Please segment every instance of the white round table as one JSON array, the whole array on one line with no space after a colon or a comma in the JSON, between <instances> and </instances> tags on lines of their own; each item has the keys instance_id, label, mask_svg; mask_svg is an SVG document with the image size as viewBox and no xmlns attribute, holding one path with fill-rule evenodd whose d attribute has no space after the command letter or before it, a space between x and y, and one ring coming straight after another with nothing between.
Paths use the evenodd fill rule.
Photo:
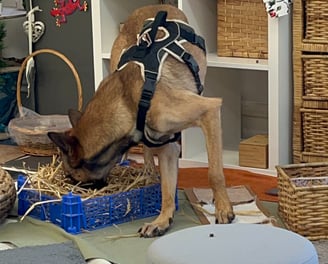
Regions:
<instances>
[{"instance_id":1,"label":"white round table","mask_svg":"<svg viewBox=\"0 0 328 264\"><path fill-rule=\"evenodd\" d=\"M318 255L312 243L305 238L297 234L281 228L273 227L269 225L253 224L229 224L225 225L206 225L189 228L165 235L157 239L149 246L147 254L147 263L150 264L204 264L268 264L318 264Z\"/></svg>"}]
</instances>

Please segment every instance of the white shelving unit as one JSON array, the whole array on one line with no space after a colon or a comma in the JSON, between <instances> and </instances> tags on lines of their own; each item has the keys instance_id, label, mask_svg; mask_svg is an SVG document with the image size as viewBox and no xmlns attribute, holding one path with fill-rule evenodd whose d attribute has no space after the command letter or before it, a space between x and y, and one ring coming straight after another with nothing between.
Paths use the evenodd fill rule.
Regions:
<instances>
[{"instance_id":1,"label":"white shelving unit","mask_svg":"<svg viewBox=\"0 0 328 264\"><path fill-rule=\"evenodd\" d=\"M223 112L224 157L225 167L238 167L238 147L241 137L241 122L240 118L241 103L239 87L243 81L238 79L241 71L253 71L257 74L261 75L265 74L266 79L265 88L268 95L268 120L269 150L269 168L265 170L249 168L244 169L260 172L275 174L275 166L279 164L288 164L291 159L291 100L292 96L291 83L291 24L289 16L276 19L268 18L269 28L269 60L218 57L216 53L217 47L217 0L178 0L178 7L185 12L190 24L194 27L195 31L205 38L208 52L208 72L205 87L205 96L220 96L228 106ZM100 0L92 2L92 14L95 87L98 87L99 83L108 73L111 46L119 31L119 23L124 21L133 10L139 7L150 4L156 4L160 1L152 0L141 0L137 1L125 0ZM207 165L207 156L203 136L199 128L192 128L182 132L182 161L186 164ZM255 77L254 86L259 81Z\"/></svg>"}]
</instances>

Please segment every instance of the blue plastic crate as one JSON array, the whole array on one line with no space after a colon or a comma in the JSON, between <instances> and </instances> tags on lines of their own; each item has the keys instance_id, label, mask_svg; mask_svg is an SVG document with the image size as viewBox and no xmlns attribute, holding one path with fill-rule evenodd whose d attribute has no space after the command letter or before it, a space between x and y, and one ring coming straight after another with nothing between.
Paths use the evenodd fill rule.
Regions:
<instances>
[{"instance_id":1,"label":"blue plastic crate","mask_svg":"<svg viewBox=\"0 0 328 264\"><path fill-rule=\"evenodd\" d=\"M161 187L159 183L145 187L111 195L92 198L83 201L80 196L69 193L62 197L62 201L42 204L35 207L29 214L29 216L45 221L49 221L61 227L67 232L73 234L77 234L85 230L91 231L97 229L134 220L148 217L158 215L161 209ZM36 202L57 199L51 196L41 194L33 190L23 190L18 194L18 214L23 215ZM18 188L20 189L26 180L25 176L18 176ZM176 209L178 209L178 199L176 194Z\"/></svg>"}]
</instances>

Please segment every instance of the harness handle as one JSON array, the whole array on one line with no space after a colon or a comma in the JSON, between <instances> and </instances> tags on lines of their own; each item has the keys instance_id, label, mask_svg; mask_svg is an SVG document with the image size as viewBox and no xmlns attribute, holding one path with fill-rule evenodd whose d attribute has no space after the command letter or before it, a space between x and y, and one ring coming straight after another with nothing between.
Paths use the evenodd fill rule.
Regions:
<instances>
[{"instance_id":1,"label":"harness handle","mask_svg":"<svg viewBox=\"0 0 328 264\"><path fill-rule=\"evenodd\" d=\"M156 16L151 26L151 29L149 33L150 41L151 39L152 43L155 41L156 36L159 26L164 26L166 22L167 14L167 12L165 11L159 11L156 15Z\"/></svg>"}]
</instances>

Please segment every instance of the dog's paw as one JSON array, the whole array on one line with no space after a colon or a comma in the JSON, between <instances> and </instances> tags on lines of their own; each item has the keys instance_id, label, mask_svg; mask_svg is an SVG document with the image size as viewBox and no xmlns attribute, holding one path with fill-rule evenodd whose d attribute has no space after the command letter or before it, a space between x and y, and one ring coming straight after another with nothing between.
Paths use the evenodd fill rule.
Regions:
<instances>
[{"instance_id":1,"label":"dog's paw","mask_svg":"<svg viewBox=\"0 0 328 264\"><path fill-rule=\"evenodd\" d=\"M171 218L170 217L168 221L161 222L155 221L151 223L145 223L138 231L141 237L149 238L154 237L161 236L165 234L173 222L173 219Z\"/></svg>"},{"instance_id":2,"label":"dog's paw","mask_svg":"<svg viewBox=\"0 0 328 264\"><path fill-rule=\"evenodd\" d=\"M234 220L235 216L235 215L232 210L230 211L229 209L228 211L224 210L217 210L216 212L216 216L215 223L218 224L228 224L232 222Z\"/></svg>"},{"instance_id":3,"label":"dog's paw","mask_svg":"<svg viewBox=\"0 0 328 264\"><path fill-rule=\"evenodd\" d=\"M215 216L216 218L215 223L218 224L228 224L232 222L234 220L235 216L232 206L229 200L225 199L220 199L222 200L218 200L218 202L214 201L215 203L216 210L215 211Z\"/></svg>"}]
</instances>

